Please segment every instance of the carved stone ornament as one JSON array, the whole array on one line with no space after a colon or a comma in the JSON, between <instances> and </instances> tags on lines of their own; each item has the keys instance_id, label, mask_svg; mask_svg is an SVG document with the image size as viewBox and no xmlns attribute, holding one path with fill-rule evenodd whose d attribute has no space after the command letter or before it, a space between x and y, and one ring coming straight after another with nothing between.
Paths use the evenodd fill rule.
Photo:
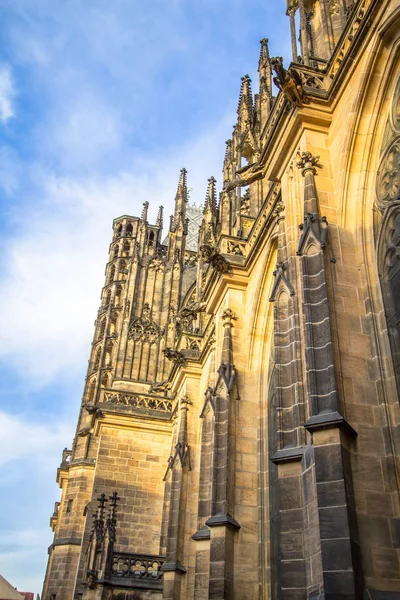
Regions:
<instances>
[{"instance_id":1,"label":"carved stone ornament","mask_svg":"<svg viewBox=\"0 0 400 600\"><path fill-rule=\"evenodd\" d=\"M232 241L228 241L227 246L227 253L232 255L243 256L244 256L245 250L245 243L243 243Z\"/></svg>"},{"instance_id":2,"label":"carved stone ornament","mask_svg":"<svg viewBox=\"0 0 400 600\"><path fill-rule=\"evenodd\" d=\"M294 106L301 107L305 102L304 92L300 76L295 69L291 68L286 70L283 65L283 61L282 57L271 58L271 65L276 74L273 80L275 84L282 92L291 105Z\"/></svg>"},{"instance_id":3,"label":"carved stone ornament","mask_svg":"<svg viewBox=\"0 0 400 600\"><path fill-rule=\"evenodd\" d=\"M227 321L230 322L238 319L237 315L228 307L229 308L224 309L221 315L222 320L223 322Z\"/></svg>"},{"instance_id":4,"label":"carved stone ornament","mask_svg":"<svg viewBox=\"0 0 400 600\"><path fill-rule=\"evenodd\" d=\"M93 589L96 587L97 583L97 571L93 570L89 570L87 571L86 580L86 584L88 588Z\"/></svg>"},{"instance_id":5,"label":"carved stone ornament","mask_svg":"<svg viewBox=\"0 0 400 600\"><path fill-rule=\"evenodd\" d=\"M400 136L391 143L384 153L378 171L376 187L377 201L379 208L384 209L387 204L399 198L400 196Z\"/></svg>"},{"instance_id":6,"label":"carved stone ornament","mask_svg":"<svg viewBox=\"0 0 400 600\"><path fill-rule=\"evenodd\" d=\"M174 363L179 365L183 365L185 362L185 356L179 351L175 349L169 348L167 348L162 351L166 358Z\"/></svg>"},{"instance_id":7,"label":"carved stone ornament","mask_svg":"<svg viewBox=\"0 0 400 600\"><path fill-rule=\"evenodd\" d=\"M392 127L395 132L400 133L400 78L396 87L392 104L391 115L391 123Z\"/></svg>"},{"instance_id":8,"label":"carved stone ornament","mask_svg":"<svg viewBox=\"0 0 400 600\"><path fill-rule=\"evenodd\" d=\"M142 312L142 316L135 319L131 322L128 333L128 339L138 342L153 344L158 340L161 334L160 328L151 320L151 309L148 303L146 302L143 307Z\"/></svg>"},{"instance_id":9,"label":"carved stone ornament","mask_svg":"<svg viewBox=\"0 0 400 600\"><path fill-rule=\"evenodd\" d=\"M313 173L316 174L315 166L319 165L320 156L313 156L311 152L307 151L299 153L299 159L297 163L297 167L302 170L303 177L308 170L312 170Z\"/></svg>"},{"instance_id":10,"label":"carved stone ornament","mask_svg":"<svg viewBox=\"0 0 400 600\"><path fill-rule=\"evenodd\" d=\"M200 247L200 254L203 259L205 263L209 263L213 269L220 273L230 273L230 266L224 257L221 255L216 247L206 244L205 244Z\"/></svg>"},{"instance_id":11,"label":"carved stone ornament","mask_svg":"<svg viewBox=\"0 0 400 600\"><path fill-rule=\"evenodd\" d=\"M91 427L84 427L78 432L78 436L81 437L85 437L89 435L92 432Z\"/></svg>"},{"instance_id":12,"label":"carved stone ornament","mask_svg":"<svg viewBox=\"0 0 400 600\"><path fill-rule=\"evenodd\" d=\"M199 301L195 301L182 308L179 312L179 315L184 318L189 317L196 318L197 314L204 312L205 312L207 304L204 302Z\"/></svg>"},{"instance_id":13,"label":"carved stone ornament","mask_svg":"<svg viewBox=\"0 0 400 600\"><path fill-rule=\"evenodd\" d=\"M400 204L395 204L392 211L390 213L385 229L385 237L384 241L385 247L383 262L380 273L381 277L385 277L390 270L399 262L400 258Z\"/></svg>"},{"instance_id":14,"label":"carved stone ornament","mask_svg":"<svg viewBox=\"0 0 400 600\"><path fill-rule=\"evenodd\" d=\"M169 382L165 381L164 382L156 383L151 384L148 390L148 393L162 394L167 395L168 390L171 388L171 384Z\"/></svg>"}]
</instances>

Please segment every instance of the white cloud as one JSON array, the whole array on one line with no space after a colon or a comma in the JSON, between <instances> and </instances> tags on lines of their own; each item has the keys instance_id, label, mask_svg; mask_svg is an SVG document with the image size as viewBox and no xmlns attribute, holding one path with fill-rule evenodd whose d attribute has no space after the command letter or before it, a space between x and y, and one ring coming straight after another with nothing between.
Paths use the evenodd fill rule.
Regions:
<instances>
[{"instance_id":1,"label":"white cloud","mask_svg":"<svg viewBox=\"0 0 400 600\"><path fill-rule=\"evenodd\" d=\"M51 542L52 536L48 523L53 501L59 497L54 478L56 467L60 460L62 447L69 445L73 434L72 423L61 422L36 423L27 415L12 415L0 410L0 467L3 471L0 486L3 507L0 517L0 562L2 575L21 590L40 592L47 558L46 549Z\"/></svg>"},{"instance_id":2,"label":"white cloud","mask_svg":"<svg viewBox=\"0 0 400 600\"><path fill-rule=\"evenodd\" d=\"M123 171L112 177L100 176L83 178L61 177L41 171L37 178L39 189L36 193L38 204L23 212L13 226L12 234L5 242L2 256L5 272L0 282L0 358L12 365L23 380L27 379L36 388L50 383L59 375L70 378L77 373L88 358L94 321L99 303L113 219L121 214L140 215L143 201L149 200L151 204L150 217L154 219L158 206L164 203L167 217L173 210L173 201L181 166L187 167L193 201L202 202L205 194L208 177L221 169L225 139L232 123L232 111L209 131L172 155L135 158L131 171Z\"/></svg>"},{"instance_id":3,"label":"white cloud","mask_svg":"<svg viewBox=\"0 0 400 600\"><path fill-rule=\"evenodd\" d=\"M64 439L66 444L70 442L73 431L71 425L69 424L55 422L46 424L42 423L34 423L30 418L25 418L21 415L12 415L0 410L0 468L13 461L29 459L30 464L38 460L44 468L46 462L50 461L52 467L54 464L55 459L54 452L54 448L59 448Z\"/></svg>"},{"instance_id":4,"label":"white cloud","mask_svg":"<svg viewBox=\"0 0 400 600\"><path fill-rule=\"evenodd\" d=\"M11 72L10 65L0 65L0 119L3 123L7 123L14 115L14 109L13 102L15 95L15 89Z\"/></svg>"},{"instance_id":5,"label":"white cloud","mask_svg":"<svg viewBox=\"0 0 400 600\"><path fill-rule=\"evenodd\" d=\"M43 576L46 560L46 545L50 546L50 540L48 535L44 536L43 529L37 528L23 528L19 529L0 533L0 561L2 574L14 587L18 587L19 591L30 591L34 593L41 593L43 584Z\"/></svg>"}]
</instances>

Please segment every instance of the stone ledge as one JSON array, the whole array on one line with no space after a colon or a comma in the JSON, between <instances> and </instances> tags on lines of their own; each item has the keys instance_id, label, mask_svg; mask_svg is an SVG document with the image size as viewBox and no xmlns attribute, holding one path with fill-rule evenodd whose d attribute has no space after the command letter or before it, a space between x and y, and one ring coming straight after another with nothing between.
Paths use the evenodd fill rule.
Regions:
<instances>
[{"instance_id":1,"label":"stone ledge","mask_svg":"<svg viewBox=\"0 0 400 600\"><path fill-rule=\"evenodd\" d=\"M209 540L211 536L210 530L207 526L203 526L191 536L194 541L207 540Z\"/></svg>"},{"instance_id":2,"label":"stone ledge","mask_svg":"<svg viewBox=\"0 0 400 600\"><path fill-rule=\"evenodd\" d=\"M218 514L213 516L206 521L206 525L209 527L225 526L229 527L235 531L239 530L241 527L240 525L234 518L227 514Z\"/></svg>"},{"instance_id":3,"label":"stone ledge","mask_svg":"<svg viewBox=\"0 0 400 600\"><path fill-rule=\"evenodd\" d=\"M318 430L339 427L345 429L351 436L355 437L359 434L349 425L342 415L337 411L333 411L331 412L321 413L317 415L312 416L303 426L311 433Z\"/></svg>"},{"instance_id":4,"label":"stone ledge","mask_svg":"<svg viewBox=\"0 0 400 600\"><path fill-rule=\"evenodd\" d=\"M304 453L304 447L294 447L292 448L284 448L277 451L270 459L274 464L278 464L288 462L293 462L302 460Z\"/></svg>"},{"instance_id":5,"label":"stone ledge","mask_svg":"<svg viewBox=\"0 0 400 600\"><path fill-rule=\"evenodd\" d=\"M186 573L187 571L185 567L178 562L180 561L169 561L171 562L167 562L162 565L161 570L164 572L173 572Z\"/></svg>"},{"instance_id":6,"label":"stone ledge","mask_svg":"<svg viewBox=\"0 0 400 600\"><path fill-rule=\"evenodd\" d=\"M59 538L52 543L48 548L48 553L49 553L53 550L55 546L61 546L68 545L81 546L82 542L81 538L69 537L71 538Z\"/></svg>"}]
</instances>

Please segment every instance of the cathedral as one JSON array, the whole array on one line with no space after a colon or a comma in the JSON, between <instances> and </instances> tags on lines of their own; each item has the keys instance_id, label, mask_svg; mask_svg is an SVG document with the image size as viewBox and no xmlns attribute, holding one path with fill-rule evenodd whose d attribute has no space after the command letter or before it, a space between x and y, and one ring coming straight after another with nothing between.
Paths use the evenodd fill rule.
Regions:
<instances>
[{"instance_id":1,"label":"cathedral","mask_svg":"<svg viewBox=\"0 0 400 600\"><path fill-rule=\"evenodd\" d=\"M400 600L400 0L286 0L293 59L290 65L271 53L266 39L261 40L257 86L248 75L242 76L236 123L226 145L221 190L210 176L203 208L190 205L186 169L180 172L173 214L164 228L162 207L154 224L149 222L147 201L140 216L125 215L115 218L76 434L70 449L64 449L56 478L62 492L50 520L53 532L42 600Z\"/></svg>"}]
</instances>

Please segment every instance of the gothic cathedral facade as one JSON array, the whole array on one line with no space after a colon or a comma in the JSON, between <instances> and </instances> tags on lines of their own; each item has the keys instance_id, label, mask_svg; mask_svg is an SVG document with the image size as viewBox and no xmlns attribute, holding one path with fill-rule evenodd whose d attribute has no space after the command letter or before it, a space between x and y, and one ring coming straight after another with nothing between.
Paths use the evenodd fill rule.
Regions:
<instances>
[{"instance_id":1,"label":"gothic cathedral facade","mask_svg":"<svg viewBox=\"0 0 400 600\"><path fill-rule=\"evenodd\" d=\"M215 178L209 178L204 210L189 206L186 171L182 169L166 240L162 239L162 208L154 225L148 222L147 202L140 217L122 215L115 222L76 435L71 450L64 449L57 477L62 493L50 522L53 530L42 600L213 600L400 599L400 28L400 0L286 0L292 40L293 62L285 68L281 57L270 57L267 39L261 40L258 91L254 96L249 75L243 76L233 137L226 142L222 190L218 195Z\"/></svg>"}]
</instances>

